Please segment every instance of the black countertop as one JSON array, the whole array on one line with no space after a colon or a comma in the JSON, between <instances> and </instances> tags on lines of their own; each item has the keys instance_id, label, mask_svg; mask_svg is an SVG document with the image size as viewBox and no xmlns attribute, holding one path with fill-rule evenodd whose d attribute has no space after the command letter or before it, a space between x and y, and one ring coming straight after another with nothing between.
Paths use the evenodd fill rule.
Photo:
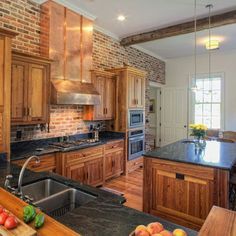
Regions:
<instances>
[{"instance_id":1,"label":"black countertop","mask_svg":"<svg viewBox=\"0 0 236 236\"><path fill-rule=\"evenodd\" d=\"M63 137L59 137L43 139L36 140L24 141L15 142L11 143L11 160L17 160L26 158L33 155L41 156L44 155L59 152L65 152L72 151L99 145L115 140L124 139L125 135L125 134L121 132L103 131L101 131L99 137L99 142L84 145L71 147L69 148L64 148L54 147L52 144L55 142L59 142L59 140ZM92 133L87 133L85 134L80 134L69 136L69 141L76 141L82 139L88 139L92 137Z\"/></svg>"},{"instance_id":2,"label":"black countertop","mask_svg":"<svg viewBox=\"0 0 236 236\"><path fill-rule=\"evenodd\" d=\"M145 153L144 156L149 157L168 160L173 161L193 164L211 167L223 169L230 170L236 162L236 143L231 143L212 141L206 141L206 147L201 150L195 148L195 144L190 142L187 140L180 140L180 141L167 145L159 149L156 149Z\"/></svg>"},{"instance_id":3,"label":"black countertop","mask_svg":"<svg viewBox=\"0 0 236 236\"><path fill-rule=\"evenodd\" d=\"M94 200L62 216L55 219L84 236L111 236L109 235L118 236L128 236L137 225L158 221L162 223L166 229L172 230L176 228L181 228L185 229L189 236L194 236L198 234L194 231L190 230L183 227L133 209L123 206L122 204L125 200L124 198L96 188L81 184L72 180L67 179L54 173L44 172L37 173L26 170L23 180L23 184L31 183L40 179L51 178L70 186L92 194L97 196L96 200ZM0 186L3 187L6 174L12 174L13 176L12 186L17 186L17 181L20 170L20 168L16 165L1 161L0 164Z\"/></svg>"}]
</instances>

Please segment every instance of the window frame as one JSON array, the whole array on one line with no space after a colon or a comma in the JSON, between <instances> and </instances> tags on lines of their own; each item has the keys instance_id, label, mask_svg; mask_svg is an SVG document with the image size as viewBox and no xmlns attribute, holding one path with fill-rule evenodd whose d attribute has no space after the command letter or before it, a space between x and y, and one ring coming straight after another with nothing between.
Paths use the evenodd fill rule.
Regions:
<instances>
[{"instance_id":1,"label":"window frame","mask_svg":"<svg viewBox=\"0 0 236 236\"><path fill-rule=\"evenodd\" d=\"M225 75L223 72L219 72L217 73L213 73L211 74L211 78L219 77L221 80L221 117L220 126L222 126L218 129L223 130L224 130L225 126ZM195 100L194 93L191 88L195 85L195 75L191 74L189 76L189 93L190 91L189 98L189 119L190 123L194 123L195 109ZM209 74L203 73L198 73L196 77L196 79L207 79L209 78Z\"/></svg>"}]
</instances>

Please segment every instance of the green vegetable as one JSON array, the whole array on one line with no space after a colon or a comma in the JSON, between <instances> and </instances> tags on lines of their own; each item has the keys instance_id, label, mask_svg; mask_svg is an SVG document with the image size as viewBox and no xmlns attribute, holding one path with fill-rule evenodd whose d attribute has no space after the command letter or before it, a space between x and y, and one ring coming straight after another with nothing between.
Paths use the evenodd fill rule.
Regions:
<instances>
[{"instance_id":1,"label":"green vegetable","mask_svg":"<svg viewBox=\"0 0 236 236\"><path fill-rule=\"evenodd\" d=\"M32 219L33 221L36 215L36 211L35 209L32 205L28 205L24 207L23 212L23 216L24 222L28 223L32 221Z\"/></svg>"},{"instance_id":2,"label":"green vegetable","mask_svg":"<svg viewBox=\"0 0 236 236\"><path fill-rule=\"evenodd\" d=\"M36 215L35 220L35 228L39 228L43 226L45 217L44 218L44 214L40 213Z\"/></svg>"}]
</instances>

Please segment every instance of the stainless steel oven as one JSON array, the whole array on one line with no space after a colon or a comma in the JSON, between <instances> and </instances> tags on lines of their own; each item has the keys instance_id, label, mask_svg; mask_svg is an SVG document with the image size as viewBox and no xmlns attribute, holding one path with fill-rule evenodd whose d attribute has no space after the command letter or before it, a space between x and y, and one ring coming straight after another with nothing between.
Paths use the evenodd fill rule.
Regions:
<instances>
[{"instance_id":1,"label":"stainless steel oven","mask_svg":"<svg viewBox=\"0 0 236 236\"><path fill-rule=\"evenodd\" d=\"M128 122L129 128L135 128L144 126L144 110L129 110L128 115Z\"/></svg>"},{"instance_id":2,"label":"stainless steel oven","mask_svg":"<svg viewBox=\"0 0 236 236\"><path fill-rule=\"evenodd\" d=\"M144 152L144 141L145 137L144 133L144 129L139 129L137 130L131 130L129 131L128 148L128 160L132 160L137 158L141 156Z\"/></svg>"}]
</instances>

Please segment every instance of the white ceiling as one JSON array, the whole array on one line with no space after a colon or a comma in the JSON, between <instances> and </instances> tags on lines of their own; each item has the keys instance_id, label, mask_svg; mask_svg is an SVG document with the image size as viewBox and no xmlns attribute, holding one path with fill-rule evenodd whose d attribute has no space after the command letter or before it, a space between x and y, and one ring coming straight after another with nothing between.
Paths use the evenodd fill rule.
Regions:
<instances>
[{"instance_id":1,"label":"white ceiling","mask_svg":"<svg viewBox=\"0 0 236 236\"><path fill-rule=\"evenodd\" d=\"M140 44L139 45L147 50L152 52L158 55L163 58L168 59L193 55L194 51L194 33L188 34L157 40ZM236 49L236 24L231 24L233 25L228 25L212 29L212 39L216 39L220 41L220 49L216 50L216 52L224 52ZM205 48L205 44L208 38L208 30L197 32L197 54L203 54L208 52Z\"/></svg>"},{"instance_id":2,"label":"white ceiling","mask_svg":"<svg viewBox=\"0 0 236 236\"><path fill-rule=\"evenodd\" d=\"M119 39L134 34L144 32L193 19L194 11L194 0L54 0L92 18L94 17L96 27ZM193 36L191 35L178 36L178 37L140 44L143 48L159 55L164 58L168 58L187 55L187 48L191 48L191 44ZM206 16L209 10L204 7L210 3L214 5L213 11L214 13L223 12L229 10L236 9L236 0L197 0L197 8L198 16ZM120 14L125 15L127 19L123 22L119 22L116 17ZM230 27L226 27L221 33L226 33L229 38L231 34L235 35L235 32L228 32L227 29L233 29ZM34 1L42 2L46 0L36 0ZM186 47L186 43L190 46Z\"/></svg>"}]
</instances>

